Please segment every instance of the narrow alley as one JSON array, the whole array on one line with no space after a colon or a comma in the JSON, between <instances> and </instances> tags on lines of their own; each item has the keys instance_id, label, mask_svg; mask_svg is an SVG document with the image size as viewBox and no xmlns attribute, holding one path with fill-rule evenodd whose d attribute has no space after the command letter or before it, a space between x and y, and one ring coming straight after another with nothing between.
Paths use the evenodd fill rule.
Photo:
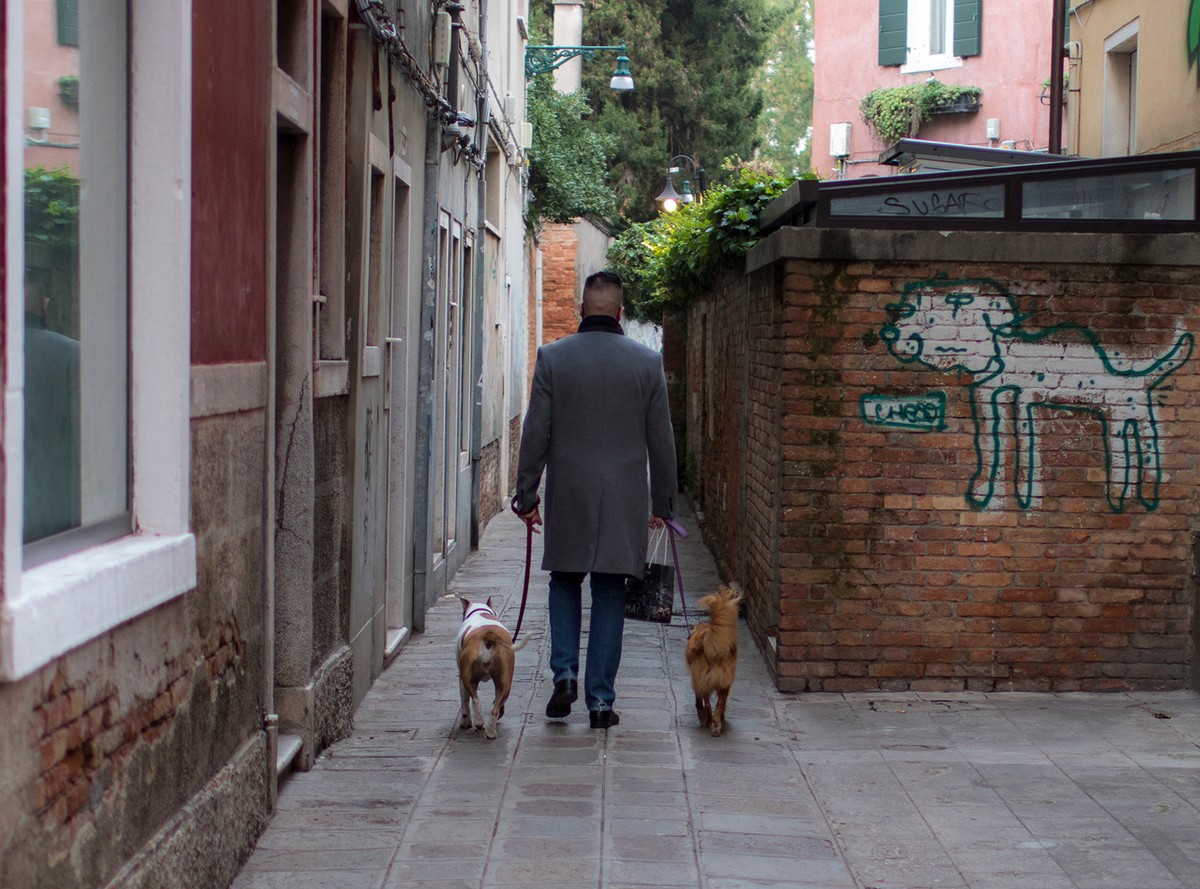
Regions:
<instances>
[{"instance_id":1,"label":"narrow alley","mask_svg":"<svg viewBox=\"0 0 1200 889\"><path fill-rule=\"evenodd\" d=\"M429 612L425 632L414 637L375 683L355 716L353 733L321 754L311 771L281 781L278 810L232 889L484 889L496 886L549 886L846 889L1187 889L1200 883L1200 700L1190 692L1130 694L882 693L786 695L777 691L745 629L725 735L715 739L698 726L682 654L686 633L680 613L669 627L628 622L617 703L622 724L606 732L590 730L580 705L566 722L547 721L542 712L550 691L543 573L535 537L534 566L514 687L496 742L456 728L458 697L453 651L461 611L456 596L493 596L507 626L516 627L524 562L524 527L506 512L494 519L444 597ZM679 549L688 602L717 586L718 572L690 513L683 521L692 533Z\"/></svg>"}]
</instances>

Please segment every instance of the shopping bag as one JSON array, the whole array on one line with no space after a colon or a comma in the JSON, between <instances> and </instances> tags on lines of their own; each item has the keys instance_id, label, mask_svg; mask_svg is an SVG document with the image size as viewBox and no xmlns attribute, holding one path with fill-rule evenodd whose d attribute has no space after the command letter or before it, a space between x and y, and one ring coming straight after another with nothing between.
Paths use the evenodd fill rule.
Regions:
<instances>
[{"instance_id":1,"label":"shopping bag","mask_svg":"<svg viewBox=\"0 0 1200 889\"><path fill-rule=\"evenodd\" d=\"M628 578L626 582L625 605L625 616L629 619L667 624L671 622L675 579L675 570L671 564L667 564L666 529L662 528L652 533L648 549L647 560L642 578Z\"/></svg>"}]
</instances>

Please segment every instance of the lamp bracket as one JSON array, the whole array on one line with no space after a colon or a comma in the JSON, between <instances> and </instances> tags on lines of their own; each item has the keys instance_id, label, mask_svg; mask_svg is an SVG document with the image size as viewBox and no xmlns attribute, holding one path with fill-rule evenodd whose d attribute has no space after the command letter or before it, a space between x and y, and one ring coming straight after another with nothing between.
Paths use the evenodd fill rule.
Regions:
<instances>
[{"instance_id":1,"label":"lamp bracket","mask_svg":"<svg viewBox=\"0 0 1200 889\"><path fill-rule=\"evenodd\" d=\"M571 59L582 56L584 60L591 61L597 52L605 51L626 52L626 45L612 46L539 46L527 45L525 53L525 75L529 77L553 71Z\"/></svg>"}]
</instances>

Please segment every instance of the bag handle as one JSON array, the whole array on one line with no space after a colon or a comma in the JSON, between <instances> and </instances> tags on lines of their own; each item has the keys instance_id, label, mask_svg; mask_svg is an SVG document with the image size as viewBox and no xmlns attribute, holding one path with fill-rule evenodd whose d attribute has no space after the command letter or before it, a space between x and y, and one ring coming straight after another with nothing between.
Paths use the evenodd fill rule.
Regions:
<instances>
[{"instance_id":1,"label":"bag handle","mask_svg":"<svg viewBox=\"0 0 1200 889\"><path fill-rule=\"evenodd\" d=\"M665 557L665 550L667 533L665 527L656 529L651 532L647 560L648 562L657 564L662 563L660 556Z\"/></svg>"}]
</instances>

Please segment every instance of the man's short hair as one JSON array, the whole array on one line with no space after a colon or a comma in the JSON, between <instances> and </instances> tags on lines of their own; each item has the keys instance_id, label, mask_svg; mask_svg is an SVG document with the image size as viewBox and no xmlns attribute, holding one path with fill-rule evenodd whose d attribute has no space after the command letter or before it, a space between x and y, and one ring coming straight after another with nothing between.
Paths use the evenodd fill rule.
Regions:
<instances>
[{"instance_id":1,"label":"man's short hair","mask_svg":"<svg viewBox=\"0 0 1200 889\"><path fill-rule=\"evenodd\" d=\"M621 289L623 286L621 279L617 274L606 270L602 270L589 275L585 282L585 290L594 286L614 286Z\"/></svg>"}]
</instances>

